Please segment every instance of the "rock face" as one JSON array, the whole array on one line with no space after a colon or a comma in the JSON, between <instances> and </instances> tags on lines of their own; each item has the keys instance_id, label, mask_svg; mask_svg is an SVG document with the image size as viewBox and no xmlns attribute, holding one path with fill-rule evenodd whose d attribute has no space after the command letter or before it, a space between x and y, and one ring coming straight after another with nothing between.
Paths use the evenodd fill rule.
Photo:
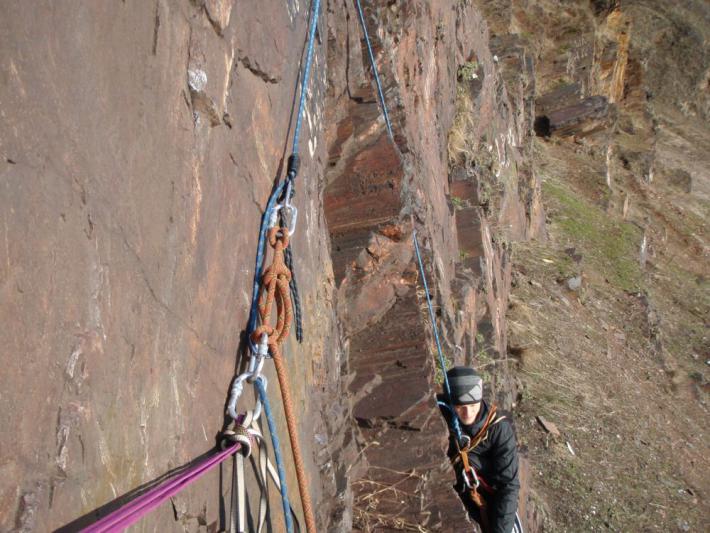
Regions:
<instances>
[{"instance_id":1,"label":"rock face","mask_svg":"<svg viewBox=\"0 0 710 533\"><path fill-rule=\"evenodd\" d=\"M5 430L0 437L0 531L47 531L67 523L207 451L215 444L248 310L257 233L262 210L276 176L281 172L307 16L303 3L260 2L257 9L217 0L205 2L146 2L31 6L20 3L4 7L1 36L0 134L3 242L0 275L3 371L0 378L0 419ZM324 501L337 491L331 475L315 467L330 462L330 449L320 443L330 434L335 449L348 434L344 405L332 401L341 395L340 358L332 306L333 282L321 198L325 156L324 115L326 44L318 46L301 148L304 154L296 203L303 210L293 244L308 334L302 346L291 340L286 348L315 500ZM220 495L228 486L226 463L221 475L212 474L144 519L138 530L214 530L220 526ZM277 380L271 379L271 393L278 406ZM243 409L252 405L251 394L245 394Z\"/></svg>"},{"instance_id":2,"label":"rock face","mask_svg":"<svg viewBox=\"0 0 710 533\"><path fill-rule=\"evenodd\" d=\"M450 491L451 479L445 457L446 429L437 412L432 393L437 388L431 331L412 250L411 232L418 227L448 357L460 363L491 364L506 354L505 313L510 276L509 242L542 233L543 223L538 184L528 159L532 128L534 87L531 61L519 39L504 35L490 41L485 21L473 6L457 3L434 6L417 3L376 7L366 10L369 33L373 35L395 132L394 144L388 140L364 61L355 15L333 19L328 40L335 45L329 57L347 57L347 62L329 61L329 160L324 197L325 213L331 237L339 322L348 354L349 385L362 460L354 480L354 528L421 526L429 530L467 530L471 527L456 496ZM491 393L509 408L515 391L504 372L492 373ZM450 153L449 131L462 139ZM339 42L338 35L348 35L347 42Z\"/></svg>"},{"instance_id":3,"label":"rock face","mask_svg":"<svg viewBox=\"0 0 710 533\"><path fill-rule=\"evenodd\" d=\"M308 19L306 3L266 1L246 4L225 0L160 1L6 6L0 24L0 207L4 237L0 252L0 341L4 370L0 376L0 531L43 531L89 523L95 509L210 450L224 421L224 404L231 379L242 360L258 227L264 205L289 156L295 95ZM577 141L605 156L608 181L620 167L647 183L659 176L681 191L704 190L706 169L680 165L668 148L676 139L656 136L659 113L647 103L657 97L703 119L708 115L707 70L697 66L708 43L702 29L684 26L688 13L647 2L571 2L562 10L535 1L362 2L395 135L390 140L384 125L356 9L349 3L323 3L300 148L303 161L294 202L301 212L292 245L304 314L305 342L288 339L285 349L318 523L324 532L415 527L438 531L471 530L451 487L451 473L444 455L446 432L433 399L438 387L432 334L410 238L417 229L447 359L473 365L486 375L490 397L505 409L513 407L518 389L509 368L507 326L513 242L545 237L545 218L533 152L534 133L560 142ZM151 514L136 527L142 531L216 531L225 527L230 472L226 465ZM692 56L643 59L663 36L685 42ZM539 511L523 494L523 514L530 531L539 527ZM631 41L633 23L654 27L667 18L674 23ZM271 493L273 528L282 529L278 496ZM277 381L268 362L273 404L279 406ZM678 77L672 84L657 83L667 67ZM290 460L286 462L292 495L297 487ZM253 405L247 393L239 408Z\"/></svg>"}]
</instances>

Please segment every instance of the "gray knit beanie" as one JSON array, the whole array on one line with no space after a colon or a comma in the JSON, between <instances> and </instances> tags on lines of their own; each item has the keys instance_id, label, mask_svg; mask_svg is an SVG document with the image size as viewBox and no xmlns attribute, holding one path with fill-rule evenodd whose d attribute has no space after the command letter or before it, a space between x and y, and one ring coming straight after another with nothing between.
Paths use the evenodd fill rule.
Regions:
<instances>
[{"instance_id":1,"label":"gray knit beanie","mask_svg":"<svg viewBox=\"0 0 710 533\"><path fill-rule=\"evenodd\" d=\"M482 399L483 393L483 380L472 368L461 366L457 366L447 370L447 376L451 392L451 400L454 405L462 405L479 403Z\"/></svg>"}]
</instances>

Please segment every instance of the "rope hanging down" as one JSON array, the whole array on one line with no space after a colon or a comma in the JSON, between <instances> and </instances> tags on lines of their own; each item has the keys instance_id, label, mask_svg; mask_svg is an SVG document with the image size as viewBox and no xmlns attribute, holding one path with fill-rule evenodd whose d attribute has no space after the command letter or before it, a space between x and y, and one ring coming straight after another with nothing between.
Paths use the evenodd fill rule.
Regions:
<instances>
[{"instance_id":1,"label":"rope hanging down","mask_svg":"<svg viewBox=\"0 0 710 533\"><path fill-rule=\"evenodd\" d=\"M458 454L465 465L463 479L467 487L475 493L480 483L480 481L474 469L468 466L468 447L472 440L462 432L458 415L454 409L451 394L451 390L446 371L446 366L444 358L432 305L429 293L429 291L415 229L412 236L419 268L425 292L429 314L436 343L439 362L444 382L444 389L447 402L445 405L450 412Z\"/></svg>"},{"instance_id":2,"label":"rope hanging down","mask_svg":"<svg viewBox=\"0 0 710 533\"><path fill-rule=\"evenodd\" d=\"M371 66L373 73L386 126L390 139L394 140L391 124L379 76L366 25L363 11L361 5L360 0L355 0L361 26L362 27Z\"/></svg>"},{"instance_id":3,"label":"rope hanging down","mask_svg":"<svg viewBox=\"0 0 710 533\"><path fill-rule=\"evenodd\" d=\"M417 239L416 230L414 230L412 235L417 259L426 297L430 318L435 339L440 366L443 377L445 394L448 402L448 406L452 413L452 420L457 440L457 444L461 445L463 438L459 420L453 406L451 395L451 391L446 371L447 371L434 314L423 264Z\"/></svg>"},{"instance_id":4,"label":"rope hanging down","mask_svg":"<svg viewBox=\"0 0 710 533\"><path fill-rule=\"evenodd\" d=\"M281 348L290 331L292 316L289 283L291 275L284 261L284 251L289 245L288 228L274 227L269 230L269 243L274 249L272 263L263 274L259 303L259 312L261 324L252 335L252 342L261 339L267 343L269 353L273 358L282 394L284 413L287 424L306 526L309 533L315 532L315 520L302 457L298 440L298 433L289 382ZM276 326L272 326L270 322L274 303L276 304L277 314Z\"/></svg>"},{"instance_id":5,"label":"rope hanging down","mask_svg":"<svg viewBox=\"0 0 710 533\"><path fill-rule=\"evenodd\" d=\"M296 280L295 272L293 264L292 251L290 247L285 249L284 256L286 266L291 272L291 279L290 286L291 298L293 303L294 323L297 342L301 343L303 339L302 312L301 310L300 297Z\"/></svg>"},{"instance_id":6,"label":"rope hanging down","mask_svg":"<svg viewBox=\"0 0 710 533\"><path fill-rule=\"evenodd\" d=\"M254 381L261 402L264 407L265 413L274 451L282 499L282 503L287 533L293 532L293 523L291 515L291 510L288 497L286 483L286 478L282 455L280 449L280 443L270 406L266 389L264 378L260 377Z\"/></svg>"},{"instance_id":7,"label":"rope hanging down","mask_svg":"<svg viewBox=\"0 0 710 533\"><path fill-rule=\"evenodd\" d=\"M281 199L285 205L290 205L290 201L295 193L294 183L300 167L299 146L300 136L306 101L308 83L311 71L315 40L315 35L320 7L320 0L313 0L311 23L309 29L305 64L301 81L299 103L294 130L292 153L288 159L287 174L285 182L286 187ZM286 264L293 274L289 283L293 304L296 329L296 337L299 343L303 341L303 332L300 300L291 253L289 249L286 253ZM297 212L294 207L294 219ZM282 219L283 223L288 224L288 222Z\"/></svg>"},{"instance_id":8,"label":"rope hanging down","mask_svg":"<svg viewBox=\"0 0 710 533\"><path fill-rule=\"evenodd\" d=\"M312 9L312 17L308 37L306 60L301 84L299 104L294 134L292 152L292 157L297 155L299 151L299 140L302 121L306 98L308 84L311 68L314 49L315 35L320 6L320 0L313 0ZM296 174L298 169L296 167Z\"/></svg>"}]
</instances>

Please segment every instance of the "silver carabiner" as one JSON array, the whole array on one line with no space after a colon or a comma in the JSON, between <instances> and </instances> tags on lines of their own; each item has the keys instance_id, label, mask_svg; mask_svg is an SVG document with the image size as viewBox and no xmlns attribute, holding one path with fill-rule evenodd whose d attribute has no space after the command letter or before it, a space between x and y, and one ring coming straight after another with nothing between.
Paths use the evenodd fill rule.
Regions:
<instances>
[{"instance_id":1,"label":"silver carabiner","mask_svg":"<svg viewBox=\"0 0 710 533\"><path fill-rule=\"evenodd\" d=\"M295 233L296 226L297 224L298 210L295 206L289 205L283 206L284 215L284 219L286 220L288 232L289 237Z\"/></svg>"},{"instance_id":2,"label":"silver carabiner","mask_svg":"<svg viewBox=\"0 0 710 533\"><path fill-rule=\"evenodd\" d=\"M470 473L472 475L473 481L470 480L468 475L465 470L462 471L465 485L470 489L479 488L480 482L473 468L471 468Z\"/></svg>"},{"instance_id":3,"label":"silver carabiner","mask_svg":"<svg viewBox=\"0 0 710 533\"><path fill-rule=\"evenodd\" d=\"M257 352L252 354L250 358L248 370L250 374L249 381L251 383L259 376L264 364L264 359L268 357L268 335L264 332L257 347Z\"/></svg>"},{"instance_id":4,"label":"silver carabiner","mask_svg":"<svg viewBox=\"0 0 710 533\"><path fill-rule=\"evenodd\" d=\"M278 215L279 211L283 208L283 204L276 204L272 209L270 214L269 221L269 226L268 224L269 229L273 228L277 225L278 221Z\"/></svg>"},{"instance_id":5,"label":"silver carabiner","mask_svg":"<svg viewBox=\"0 0 710 533\"><path fill-rule=\"evenodd\" d=\"M231 418L236 421L238 417L236 410L236 406L239 399L243 391L243 382L248 378L250 374L246 372L237 377L234 381L231 388L229 402L228 401L227 411Z\"/></svg>"},{"instance_id":6,"label":"silver carabiner","mask_svg":"<svg viewBox=\"0 0 710 533\"><path fill-rule=\"evenodd\" d=\"M279 211L283 210L288 232L288 236L291 236L295 232L298 214L298 210L295 206L288 204L278 204L272 208L269 220L269 229L276 227L278 222L278 217Z\"/></svg>"},{"instance_id":7,"label":"silver carabiner","mask_svg":"<svg viewBox=\"0 0 710 533\"><path fill-rule=\"evenodd\" d=\"M236 411L236 406L240 397L243 392L244 382L252 383L257 379L261 377L261 372L263 368L265 358L268 356L268 335L264 333L259 343L257 352L251 355L247 370L234 379L231 389L227 409L228 413L232 419L237 420L238 415ZM256 411L260 413L261 408L260 401Z\"/></svg>"},{"instance_id":8,"label":"silver carabiner","mask_svg":"<svg viewBox=\"0 0 710 533\"><path fill-rule=\"evenodd\" d=\"M296 227L298 214L298 210L295 206L291 204L292 181L288 180L287 187L282 208L284 209L284 218L286 221L289 233L289 237L294 234Z\"/></svg>"}]
</instances>

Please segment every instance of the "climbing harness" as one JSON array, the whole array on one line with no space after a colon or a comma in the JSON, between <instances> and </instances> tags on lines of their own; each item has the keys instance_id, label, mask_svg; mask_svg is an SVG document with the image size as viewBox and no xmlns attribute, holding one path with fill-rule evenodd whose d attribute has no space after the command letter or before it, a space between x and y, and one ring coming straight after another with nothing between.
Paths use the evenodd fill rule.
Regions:
<instances>
[{"instance_id":1,"label":"climbing harness","mask_svg":"<svg viewBox=\"0 0 710 533\"><path fill-rule=\"evenodd\" d=\"M462 477L472 501L479 510L481 521L481 526L483 533L489 533L490 525L487 510L487 503L481 492L481 489L491 496L495 491L475 469L470 463L468 453L472 451L487 438L490 427L495 425L506 419L505 415L497 416L497 406L492 405L480 430L471 438L469 443L463 448L451 459L451 463L454 467L462 463ZM522 524L516 510L514 525L512 533L523 533ZM437 401L439 406L448 409L455 414L445 402Z\"/></svg>"},{"instance_id":2,"label":"climbing harness","mask_svg":"<svg viewBox=\"0 0 710 533\"><path fill-rule=\"evenodd\" d=\"M487 432L490 427L498 423L506 418L505 416L496 417L497 413L497 408L495 405L491 405L489 412L480 430L473 436L465 447L461 449L461 452L468 452L473 450L483 441L487 438ZM457 464L461 457L456 457L452 460L452 464Z\"/></svg>"},{"instance_id":3,"label":"climbing harness","mask_svg":"<svg viewBox=\"0 0 710 533\"><path fill-rule=\"evenodd\" d=\"M505 418L504 416L496 418L496 413L497 407L492 405L486 418L480 430L473 436L465 447L459 450L458 456L454 456L452 460L452 466L462 462L462 472L464 481L471 493L472 498L479 507L486 505L482 501L481 495L478 491L479 487L491 493L493 490L475 470L475 468L469 463L468 453L476 448L481 442L487 438L488 429Z\"/></svg>"},{"instance_id":4,"label":"climbing harness","mask_svg":"<svg viewBox=\"0 0 710 533\"><path fill-rule=\"evenodd\" d=\"M466 446L458 449L458 453L451 458L452 467L461 464L461 472L462 478L472 502L475 504L479 511L480 523L483 533L489 533L490 527L486 501L481 492L482 490L489 494L493 494L494 490L476 470L470 463L468 454L487 438L489 428L503 420L505 416L497 417L497 407L492 405L480 429L470 440ZM449 407L441 402L438 402L440 406Z\"/></svg>"}]
</instances>

